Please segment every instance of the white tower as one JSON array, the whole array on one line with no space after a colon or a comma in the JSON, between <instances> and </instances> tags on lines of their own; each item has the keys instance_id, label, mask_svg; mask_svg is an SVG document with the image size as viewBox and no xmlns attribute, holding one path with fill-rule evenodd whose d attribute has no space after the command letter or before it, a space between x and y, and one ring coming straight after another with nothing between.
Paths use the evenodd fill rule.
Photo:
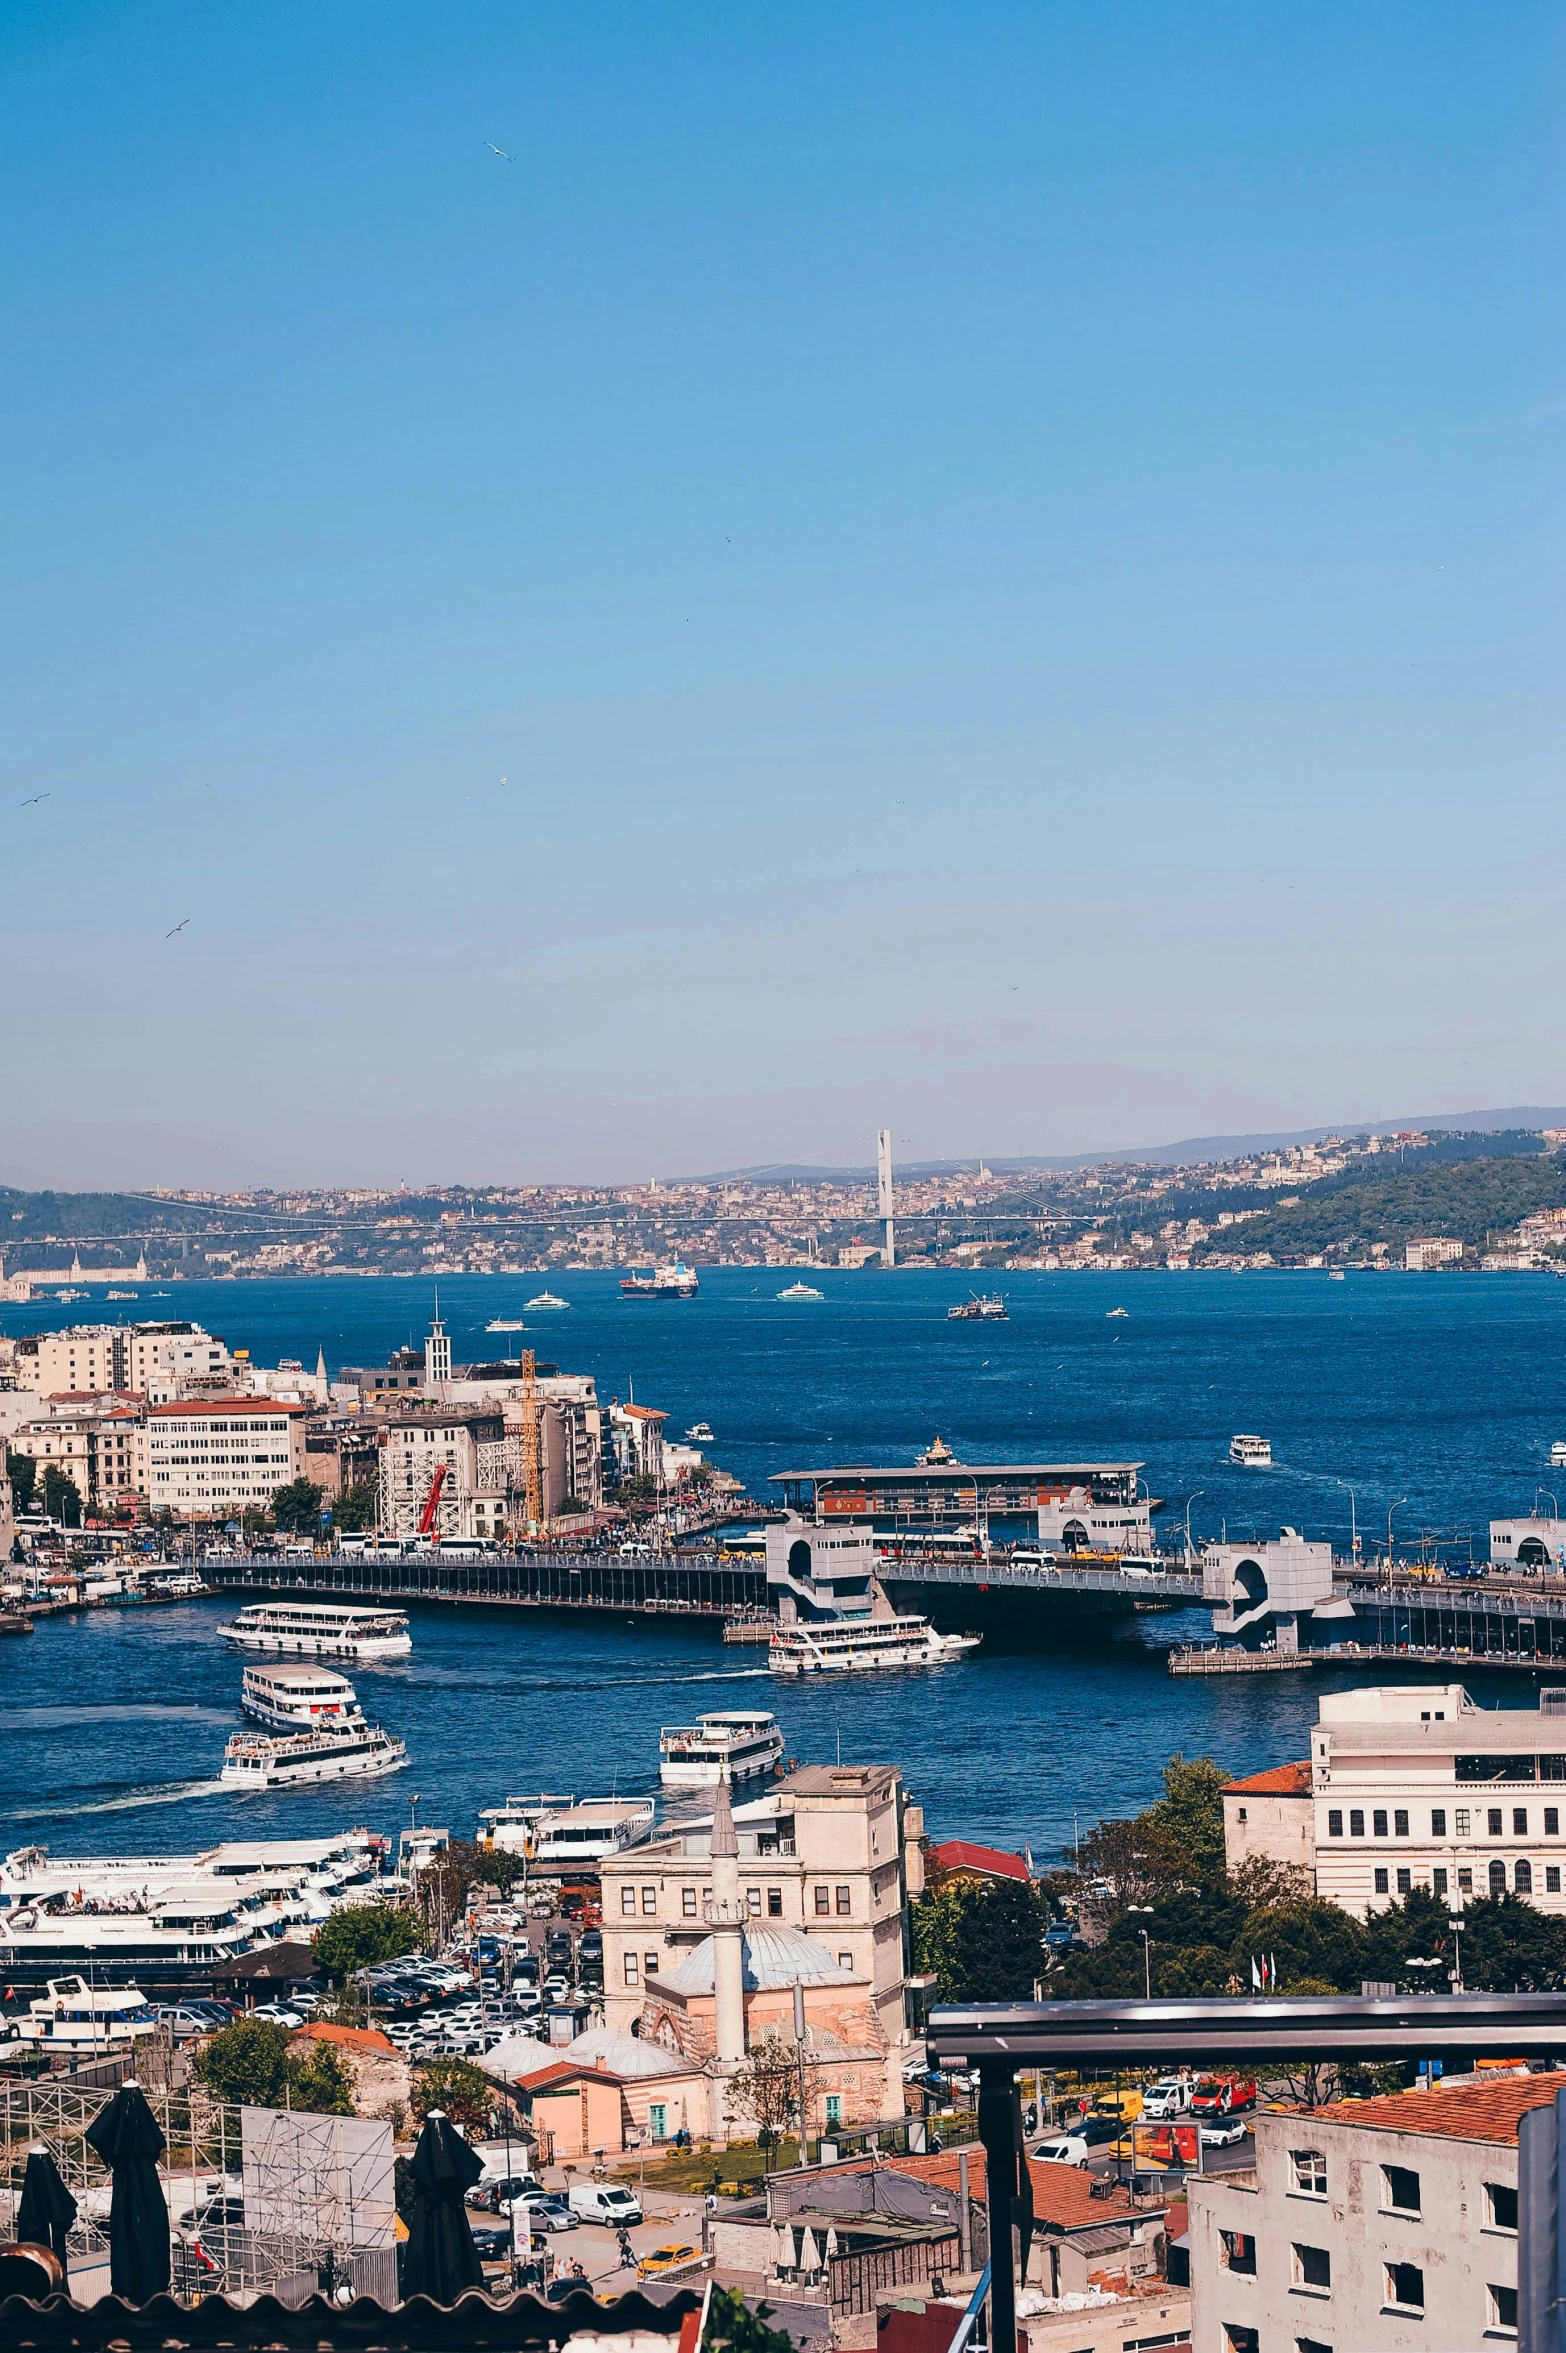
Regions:
<instances>
[{"instance_id":1,"label":"white tower","mask_svg":"<svg viewBox=\"0 0 1566 2353\"><path fill-rule=\"evenodd\" d=\"M739 1882L737 1837L732 1812L727 1777L716 1786L711 1841L711 1891L706 1906L706 1923L713 1937L716 2062L721 2075L731 2075L743 2067L746 2051L743 1987L745 1910Z\"/></svg>"},{"instance_id":2,"label":"white tower","mask_svg":"<svg viewBox=\"0 0 1566 2353\"><path fill-rule=\"evenodd\" d=\"M890 1130L882 1130L878 1132L877 1147L879 1212L883 1225L882 1265L888 1268L895 1267L893 1178L892 1171L892 1139Z\"/></svg>"},{"instance_id":3,"label":"white tower","mask_svg":"<svg viewBox=\"0 0 1566 2353\"><path fill-rule=\"evenodd\" d=\"M437 1290L435 1296L435 1308L430 1331L425 1344L425 1384L430 1387L450 1381L451 1375L451 1347L440 1317Z\"/></svg>"}]
</instances>

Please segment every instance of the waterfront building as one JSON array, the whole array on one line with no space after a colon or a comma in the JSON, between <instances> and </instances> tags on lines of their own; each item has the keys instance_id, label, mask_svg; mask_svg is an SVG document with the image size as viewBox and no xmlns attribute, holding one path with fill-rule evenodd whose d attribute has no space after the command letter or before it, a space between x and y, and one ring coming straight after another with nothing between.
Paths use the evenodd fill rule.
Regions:
<instances>
[{"instance_id":1,"label":"waterfront building","mask_svg":"<svg viewBox=\"0 0 1566 2353\"><path fill-rule=\"evenodd\" d=\"M84 1503L93 1509L137 1500L143 1467L144 1418L140 1400L126 1397L61 1395L49 1398L49 1416L21 1425L9 1442L12 1449L37 1463L40 1500L43 1472L52 1465L70 1477Z\"/></svg>"},{"instance_id":2,"label":"waterfront building","mask_svg":"<svg viewBox=\"0 0 1566 2353\"><path fill-rule=\"evenodd\" d=\"M186 1399L150 1407L138 1435L142 1460L136 1483L154 1513L170 1509L179 1520L211 1520L266 1509L278 1489L305 1475L305 1408L277 1401L231 1396L220 1400Z\"/></svg>"},{"instance_id":3,"label":"waterfront building","mask_svg":"<svg viewBox=\"0 0 1566 2353\"><path fill-rule=\"evenodd\" d=\"M16 1384L46 1394L123 1392L146 1396L156 1391L170 1397L180 1393L179 1384L195 1379L233 1384L234 1364L223 1342L192 1321L75 1327L63 1331L21 1336L16 1343Z\"/></svg>"},{"instance_id":4,"label":"waterfront building","mask_svg":"<svg viewBox=\"0 0 1566 2353\"><path fill-rule=\"evenodd\" d=\"M1483 1710L1460 1684L1366 1688L1322 1695L1308 1759L1230 1786L1224 1793L1226 1856L1231 1868L1255 1857L1314 1870L1315 1893L1360 1917L1420 1887L1446 1900L1507 1892L1526 1897L1547 1913L1566 1915L1566 1836L1566 1687L1543 1688L1537 1709Z\"/></svg>"},{"instance_id":5,"label":"waterfront building","mask_svg":"<svg viewBox=\"0 0 1566 2353\"><path fill-rule=\"evenodd\" d=\"M1334 1593L1331 1544L1306 1540L1295 1530L1286 1526L1279 1537L1260 1545L1210 1544L1202 1552L1203 1597L1212 1607L1215 1636L1245 1638L1247 1648L1268 1644L1280 1651L1293 1652L1302 1648L1301 1635L1319 1623L1354 1618L1352 1604Z\"/></svg>"},{"instance_id":6,"label":"waterfront building","mask_svg":"<svg viewBox=\"0 0 1566 2353\"><path fill-rule=\"evenodd\" d=\"M1460 1261L1464 1253L1464 1245L1459 1238L1440 1236L1411 1239L1404 1246L1404 1267L1406 1271L1426 1271Z\"/></svg>"},{"instance_id":7,"label":"waterfront building","mask_svg":"<svg viewBox=\"0 0 1566 2353\"><path fill-rule=\"evenodd\" d=\"M1141 1493L1140 1463L968 1465L956 1460L939 1441L915 1465L852 1465L783 1471L772 1476L788 1508L823 1525L845 1518L867 1523L880 1538L902 1533L951 1534L982 1529L998 1540L1036 1542L1049 1550L1147 1551L1151 1544L1150 1500Z\"/></svg>"},{"instance_id":8,"label":"waterfront building","mask_svg":"<svg viewBox=\"0 0 1566 2353\"><path fill-rule=\"evenodd\" d=\"M645 1477L661 1483L665 1475L663 1430L668 1417L666 1412L631 1403L621 1404L617 1399L611 1402L609 1419L613 1443L622 1477Z\"/></svg>"},{"instance_id":9,"label":"waterfront building","mask_svg":"<svg viewBox=\"0 0 1566 2353\"><path fill-rule=\"evenodd\" d=\"M1538 1514L1503 1520L1492 1520L1489 1525L1491 1565L1527 1571L1566 1571L1566 1519Z\"/></svg>"},{"instance_id":10,"label":"waterfront building","mask_svg":"<svg viewBox=\"0 0 1566 2353\"><path fill-rule=\"evenodd\" d=\"M405 1538L416 1535L439 1470L443 1469L432 1529L443 1538L495 1538L503 1532L508 1507L504 1416L493 1408L458 1409L422 1404L387 1409L381 1429L379 1522L383 1532Z\"/></svg>"},{"instance_id":11,"label":"waterfront building","mask_svg":"<svg viewBox=\"0 0 1566 2353\"><path fill-rule=\"evenodd\" d=\"M1555 2101L1559 2076L1523 2074L1440 2080L1431 2089L1255 2117L1252 2168L1188 2181L1193 2353L1326 2353L1331 2346L1378 2353L1435 2345L1475 2346L1516 2340L1518 2273L1518 2125L1529 2109Z\"/></svg>"}]
</instances>

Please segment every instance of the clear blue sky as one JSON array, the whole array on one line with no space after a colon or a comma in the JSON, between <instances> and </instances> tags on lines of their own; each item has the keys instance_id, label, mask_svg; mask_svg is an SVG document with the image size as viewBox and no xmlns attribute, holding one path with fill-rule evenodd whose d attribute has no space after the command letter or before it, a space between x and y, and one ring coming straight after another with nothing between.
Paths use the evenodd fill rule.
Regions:
<instances>
[{"instance_id":1,"label":"clear blue sky","mask_svg":"<svg viewBox=\"0 0 1566 2353\"><path fill-rule=\"evenodd\" d=\"M839 4L95 6L64 0L4 16L4 907L2 1179L27 1183L613 1178L787 1159L864 1159L884 1122L906 1156L1080 1149L1396 1112L1566 1099L1562 993L1562 22L1540 5Z\"/></svg>"}]
</instances>

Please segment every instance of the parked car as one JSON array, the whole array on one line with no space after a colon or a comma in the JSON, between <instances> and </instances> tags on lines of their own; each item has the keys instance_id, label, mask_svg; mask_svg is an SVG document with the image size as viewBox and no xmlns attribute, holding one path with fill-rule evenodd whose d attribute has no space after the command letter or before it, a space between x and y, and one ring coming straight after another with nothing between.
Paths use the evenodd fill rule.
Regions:
<instances>
[{"instance_id":1,"label":"parked car","mask_svg":"<svg viewBox=\"0 0 1566 2353\"><path fill-rule=\"evenodd\" d=\"M1187 2113L1191 2104L1192 2084L1189 2078L1165 2078L1152 2085L1144 2096L1142 2115L1147 2120L1168 2120Z\"/></svg>"},{"instance_id":2,"label":"parked car","mask_svg":"<svg viewBox=\"0 0 1566 2353\"><path fill-rule=\"evenodd\" d=\"M1035 2145L1029 2153L1034 2159L1070 2165L1085 2169L1089 2166L1093 2148L1084 2135L1074 2130Z\"/></svg>"},{"instance_id":3,"label":"parked car","mask_svg":"<svg viewBox=\"0 0 1566 2353\"><path fill-rule=\"evenodd\" d=\"M475 2250L481 2260L492 2260L509 2255L513 2242L510 2225L470 2225L472 2239Z\"/></svg>"},{"instance_id":4,"label":"parked car","mask_svg":"<svg viewBox=\"0 0 1566 2353\"><path fill-rule=\"evenodd\" d=\"M621 2184L574 2183L569 2192L569 2208L580 2220L606 2224L612 2228L632 2227L643 2222L643 2211L635 2194Z\"/></svg>"},{"instance_id":5,"label":"parked car","mask_svg":"<svg viewBox=\"0 0 1566 2353\"><path fill-rule=\"evenodd\" d=\"M483 2180L467 2192L466 2203L472 2208L493 2213L512 2211L514 2203L520 2200L525 2192L543 2188L534 2174L524 2173Z\"/></svg>"},{"instance_id":6,"label":"parked car","mask_svg":"<svg viewBox=\"0 0 1566 2353\"><path fill-rule=\"evenodd\" d=\"M190 2006L161 2004L156 2007L155 2014L159 2022L168 2026L175 2042L186 2040L195 2035L214 2032L217 2022L209 2015L199 2012Z\"/></svg>"},{"instance_id":7,"label":"parked car","mask_svg":"<svg viewBox=\"0 0 1566 2353\"><path fill-rule=\"evenodd\" d=\"M1251 2128L1238 2117L1230 2118L1222 2117L1199 2125L1199 2141L1204 2146L1228 2146L1243 2141Z\"/></svg>"},{"instance_id":8,"label":"parked car","mask_svg":"<svg viewBox=\"0 0 1566 2353\"><path fill-rule=\"evenodd\" d=\"M529 2216L532 2227L553 2232L576 2228L578 2219L563 2194L547 2190L527 2191L506 2204L505 2210L513 2214L524 2213Z\"/></svg>"},{"instance_id":9,"label":"parked car","mask_svg":"<svg viewBox=\"0 0 1566 2353\"><path fill-rule=\"evenodd\" d=\"M292 2029L302 2027L305 2022L305 2014L279 2002L274 2002L257 2006L249 2015L254 2019Z\"/></svg>"}]
</instances>

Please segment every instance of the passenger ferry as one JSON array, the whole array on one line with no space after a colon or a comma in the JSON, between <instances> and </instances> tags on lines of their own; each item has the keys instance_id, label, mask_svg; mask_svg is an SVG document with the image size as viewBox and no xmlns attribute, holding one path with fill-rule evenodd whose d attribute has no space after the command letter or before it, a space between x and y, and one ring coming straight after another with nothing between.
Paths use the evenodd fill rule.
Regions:
<instances>
[{"instance_id":1,"label":"passenger ferry","mask_svg":"<svg viewBox=\"0 0 1566 2353\"><path fill-rule=\"evenodd\" d=\"M136 2038L156 2030L156 2014L140 1989L130 1984L99 1989L77 1974L49 1980L44 1995L30 2002L27 2014L16 2023L20 2039L53 2052L98 2058L133 2047Z\"/></svg>"},{"instance_id":2,"label":"passenger ferry","mask_svg":"<svg viewBox=\"0 0 1566 2353\"><path fill-rule=\"evenodd\" d=\"M544 1312L555 1312L568 1310L570 1303L547 1290L526 1302L526 1306L529 1311Z\"/></svg>"},{"instance_id":3,"label":"passenger ferry","mask_svg":"<svg viewBox=\"0 0 1566 2353\"><path fill-rule=\"evenodd\" d=\"M241 1708L247 1717L269 1728L290 1732L362 1724L364 1715L353 1686L347 1679L326 1669L301 1666L246 1666L242 1679Z\"/></svg>"},{"instance_id":4,"label":"passenger ferry","mask_svg":"<svg viewBox=\"0 0 1566 2353\"><path fill-rule=\"evenodd\" d=\"M823 1673L878 1671L945 1664L978 1647L982 1638L975 1634L941 1634L921 1615L797 1622L777 1628L771 1638L768 1663L773 1674L796 1677Z\"/></svg>"},{"instance_id":5,"label":"passenger ferry","mask_svg":"<svg viewBox=\"0 0 1566 2353\"><path fill-rule=\"evenodd\" d=\"M822 1291L801 1281L797 1281L775 1295L778 1300L784 1302L820 1302L824 1296Z\"/></svg>"},{"instance_id":6,"label":"passenger ferry","mask_svg":"<svg viewBox=\"0 0 1566 2353\"><path fill-rule=\"evenodd\" d=\"M947 1320L968 1320L991 1321L1010 1320L1004 1297L999 1294L975 1295L968 1301L954 1305L947 1310Z\"/></svg>"},{"instance_id":7,"label":"passenger ferry","mask_svg":"<svg viewBox=\"0 0 1566 2353\"><path fill-rule=\"evenodd\" d=\"M694 1727L664 1727L660 1733L660 1779L666 1787L689 1788L762 1777L773 1771L783 1760L784 1740L774 1715L753 1711L715 1711L702 1714Z\"/></svg>"},{"instance_id":8,"label":"passenger ferry","mask_svg":"<svg viewBox=\"0 0 1566 2353\"><path fill-rule=\"evenodd\" d=\"M219 1780L226 1789L263 1790L301 1783L316 1783L350 1777L380 1777L403 1768L408 1762L405 1743L379 1728L360 1721L340 1730L304 1730L289 1734L237 1733L228 1741Z\"/></svg>"},{"instance_id":9,"label":"passenger ferry","mask_svg":"<svg viewBox=\"0 0 1566 2353\"><path fill-rule=\"evenodd\" d=\"M235 1647L252 1651L368 1660L410 1655L412 1645L405 1613L340 1606L274 1601L247 1606L221 1632Z\"/></svg>"},{"instance_id":10,"label":"passenger ferry","mask_svg":"<svg viewBox=\"0 0 1566 2353\"><path fill-rule=\"evenodd\" d=\"M1272 1466L1272 1452L1269 1440L1252 1434L1236 1434L1230 1441L1229 1460L1236 1465L1255 1468Z\"/></svg>"},{"instance_id":11,"label":"passenger ferry","mask_svg":"<svg viewBox=\"0 0 1566 2353\"><path fill-rule=\"evenodd\" d=\"M555 1871L598 1862L646 1839L655 1824L655 1804L652 1798L575 1801L572 1795L543 1793L537 1796L512 1796L501 1806L480 1811L480 1844L503 1851L523 1853L542 1870Z\"/></svg>"}]
</instances>

